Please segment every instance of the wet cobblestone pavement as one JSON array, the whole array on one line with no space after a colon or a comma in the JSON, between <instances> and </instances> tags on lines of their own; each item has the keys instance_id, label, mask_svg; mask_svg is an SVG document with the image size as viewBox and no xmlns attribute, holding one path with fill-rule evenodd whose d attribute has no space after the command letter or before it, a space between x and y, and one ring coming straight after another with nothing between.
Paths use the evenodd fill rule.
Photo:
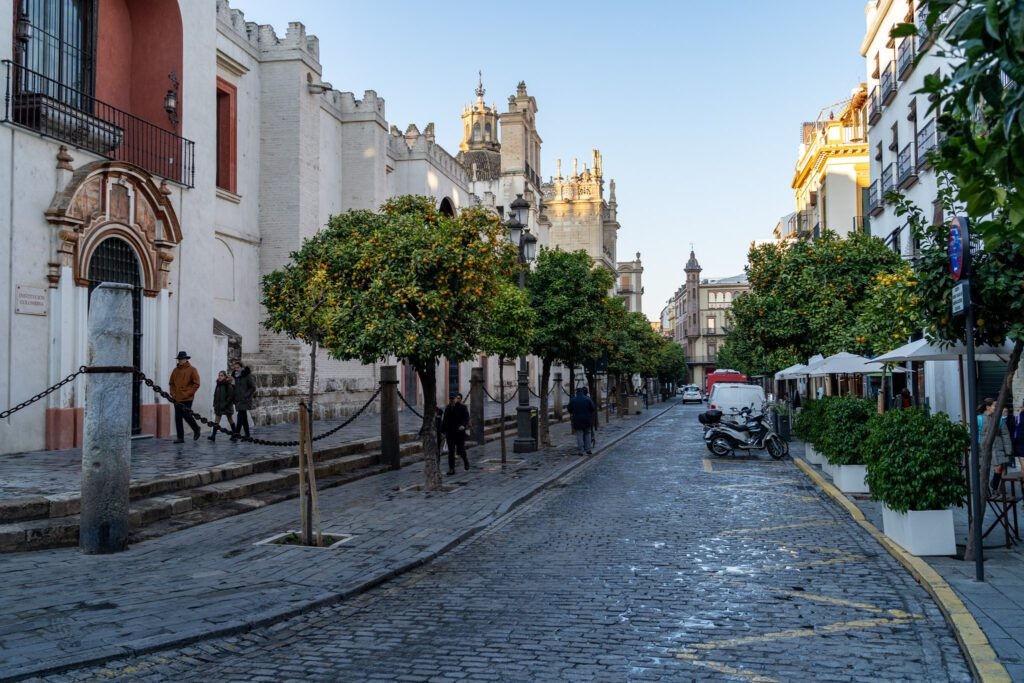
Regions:
<instances>
[{"instance_id":1,"label":"wet cobblestone pavement","mask_svg":"<svg viewBox=\"0 0 1024 683\"><path fill-rule=\"evenodd\" d=\"M244 681L319 680L370 681L538 680L933 681L968 681L971 676L952 634L932 600L893 559L786 460L710 458L701 441L696 406L673 409L585 465L463 545L431 563L353 599L245 634L54 676L46 680L167 680Z\"/></svg>"}]
</instances>

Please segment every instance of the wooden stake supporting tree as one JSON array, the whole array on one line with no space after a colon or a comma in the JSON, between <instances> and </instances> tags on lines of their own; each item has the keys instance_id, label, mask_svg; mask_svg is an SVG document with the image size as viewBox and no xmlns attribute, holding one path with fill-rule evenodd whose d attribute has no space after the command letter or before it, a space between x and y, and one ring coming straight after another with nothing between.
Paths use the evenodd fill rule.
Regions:
<instances>
[{"instance_id":1,"label":"wooden stake supporting tree","mask_svg":"<svg viewBox=\"0 0 1024 683\"><path fill-rule=\"evenodd\" d=\"M304 400L299 405L299 496L300 502L301 536L303 544L321 546L323 542L313 451L311 410Z\"/></svg>"}]
</instances>

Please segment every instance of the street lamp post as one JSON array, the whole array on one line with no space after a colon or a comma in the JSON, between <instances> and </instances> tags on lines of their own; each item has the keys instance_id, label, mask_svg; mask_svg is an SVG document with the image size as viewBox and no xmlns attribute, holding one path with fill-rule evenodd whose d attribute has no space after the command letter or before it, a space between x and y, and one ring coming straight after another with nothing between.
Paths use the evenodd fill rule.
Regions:
<instances>
[{"instance_id":1,"label":"street lamp post","mask_svg":"<svg viewBox=\"0 0 1024 683\"><path fill-rule=\"evenodd\" d=\"M529 204L520 193L509 206L509 218L508 225L510 240L517 247L520 267L519 276L519 288L525 290L525 276L528 265L536 257L537 238L531 234L527 225L529 217ZM521 355L519 359L518 384L517 434L513 444L513 452L520 453L533 452L537 450L537 441L532 432L531 408L529 398L528 375L526 355Z\"/></svg>"}]
</instances>

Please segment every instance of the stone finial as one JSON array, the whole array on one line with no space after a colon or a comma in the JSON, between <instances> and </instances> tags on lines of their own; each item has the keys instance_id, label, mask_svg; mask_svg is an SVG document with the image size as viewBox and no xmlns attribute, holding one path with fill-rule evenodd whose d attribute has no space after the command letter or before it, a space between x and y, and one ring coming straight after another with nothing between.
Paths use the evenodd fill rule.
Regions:
<instances>
[{"instance_id":1,"label":"stone finial","mask_svg":"<svg viewBox=\"0 0 1024 683\"><path fill-rule=\"evenodd\" d=\"M557 159L556 162L556 178L559 180L563 179L562 178L561 167L561 159Z\"/></svg>"},{"instance_id":2,"label":"stone finial","mask_svg":"<svg viewBox=\"0 0 1024 683\"><path fill-rule=\"evenodd\" d=\"M59 148L56 159L57 158L58 163L56 168L61 170L74 171L73 166L71 165L74 160L72 156L69 154L66 146L62 145Z\"/></svg>"},{"instance_id":3,"label":"stone finial","mask_svg":"<svg viewBox=\"0 0 1024 683\"><path fill-rule=\"evenodd\" d=\"M401 137L402 133L400 129L395 125L393 123L390 127L390 135L397 137Z\"/></svg>"},{"instance_id":4,"label":"stone finial","mask_svg":"<svg viewBox=\"0 0 1024 683\"><path fill-rule=\"evenodd\" d=\"M527 96L527 87L525 81L521 80L517 86L517 96Z\"/></svg>"},{"instance_id":5,"label":"stone finial","mask_svg":"<svg viewBox=\"0 0 1024 683\"><path fill-rule=\"evenodd\" d=\"M609 202L613 204L616 203L616 187L615 180L611 178L609 186L610 187Z\"/></svg>"},{"instance_id":6,"label":"stone finial","mask_svg":"<svg viewBox=\"0 0 1024 683\"><path fill-rule=\"evenodd\" d=\"M435 142L435 125L433 122L429 122L425 128L423 134L426 139L431 143Z\"/></svg>"},{"instance_id":7,"label":"stone finial","mask_svg":"<svg viewBox=\"0 0 1024 683\"><path fill-rule=\"evenodd\" d=\"M640 261L641 259L641 254L638 250L638 252L636 252L636 261Z\"/></svg>"},{"instance_id":8,"label":"stone finial","mask_svg":"<svg viewBox=\"0 0 1024 683\"><path fill-rule=\"evenodd\" d=\"M578 160L575 156L573 159L573 176L574 178L578 177L579 173L578 172Z\"/></svg>"}]
</instances>

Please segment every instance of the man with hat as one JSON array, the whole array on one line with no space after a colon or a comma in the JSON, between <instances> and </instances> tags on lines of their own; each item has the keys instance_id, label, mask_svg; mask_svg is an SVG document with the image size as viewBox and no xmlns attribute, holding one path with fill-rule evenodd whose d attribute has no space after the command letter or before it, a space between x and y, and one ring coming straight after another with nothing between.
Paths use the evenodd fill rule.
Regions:
<instances>
[{"instance_id":1,"label":"man with hat","mask_svg":"<svg viewBox=\"0 0 1024 683\"><path fill-rule=\"evenodd\" d=\"M466 470L470 469L468 457L465 444L467 431L470 421L470 415L468 409L462 402L462 393L452 392L449 398L449 403L445 409L441 421L441 428L447 440L448 450L449 475L455 475L455 460L456 452L461 458Z\"/></svg>"},{"instance_id":2,"label":"man with hat","mask_svg":"<svg viewBox=\"0 0 1024 683\"><path fill-rule=\"evenodd\" d=\"M174 409L175 424L177 437L174 443L184 443L184 433L183 420L188 423L194 433L194 440L198 440L201 434L200 429L191 412L191 408L194 396L200 385L200 379L198 371L189 362L190 356L184 351L180 351L176 358L176 367L172 370L169 381L169 393L175 402Z\"/></svg>"}]
</instances>

